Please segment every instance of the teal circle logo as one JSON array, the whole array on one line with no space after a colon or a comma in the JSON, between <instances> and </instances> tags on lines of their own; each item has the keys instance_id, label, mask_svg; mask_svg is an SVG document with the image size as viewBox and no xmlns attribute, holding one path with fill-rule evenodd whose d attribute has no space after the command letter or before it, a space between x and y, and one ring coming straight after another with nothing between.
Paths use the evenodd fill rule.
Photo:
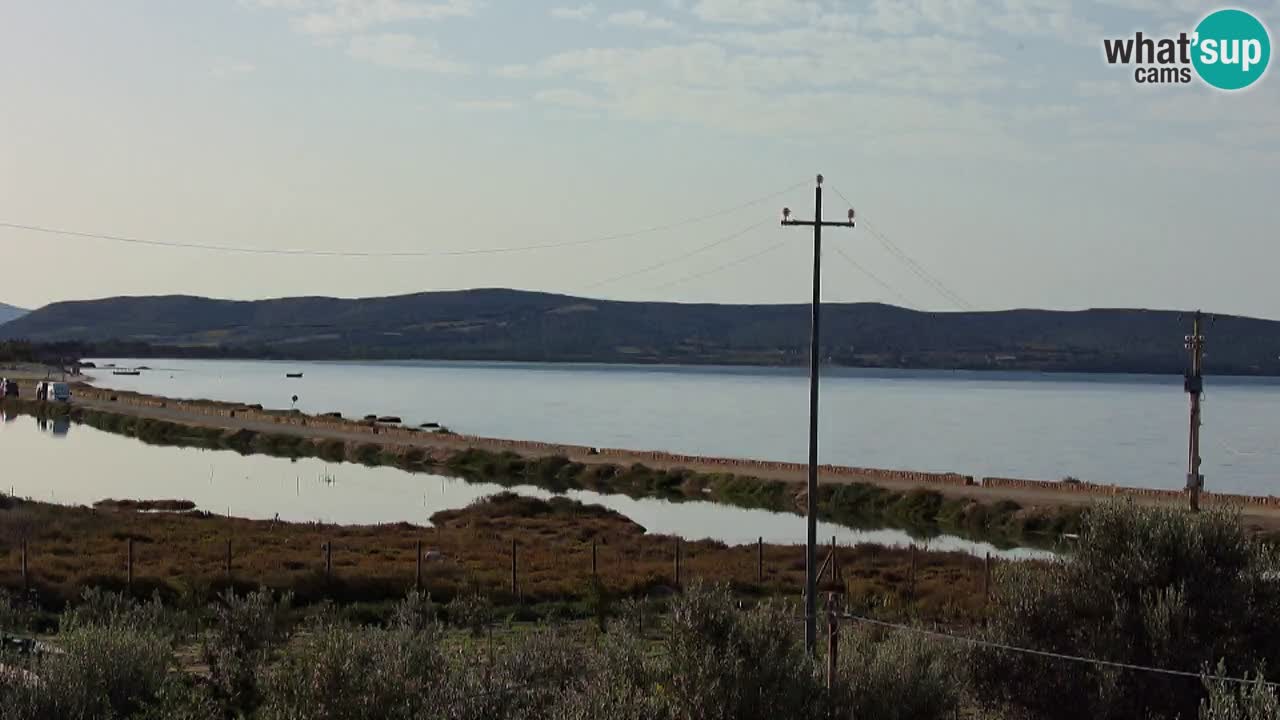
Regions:
<instances>
[{"instance_id":1,"label":"teal circle logo","mask_svg":"<svg viewBox=\"0 0 1280 720\"><path fill-rule=\"evenodd\" d=\"M1270 38L1266 27L1250 13L1236 9L1222 9L1209 14L1196 27L1192 60L1197 73L1208 84L1221 90L1238 90L1253 85L1265 72L1270 58Z\"/></svg>"}]
</instances>

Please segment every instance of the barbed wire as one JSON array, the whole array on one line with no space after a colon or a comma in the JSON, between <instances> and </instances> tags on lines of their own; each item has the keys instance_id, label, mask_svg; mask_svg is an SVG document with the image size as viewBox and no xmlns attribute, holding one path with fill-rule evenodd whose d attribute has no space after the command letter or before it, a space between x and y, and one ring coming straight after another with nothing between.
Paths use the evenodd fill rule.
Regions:
<instances>
[{"instance_id":1,"label":"barbed wire","mask_svg":"<svg viewBox=\"0 0 1280 720\"><path fill-rule=\"evenodd\" d=\"M1220 682L1229 682L1243 684L1262 684L1269 687L1280 687L1278 683L1255 679L1225 676L1155 667L1027 648L936 631L914 626L874 619L849 613L836 615L841 618L866 624L919 634L937 639L1010 652L1117 669Z\"/></svg>"}]
</instances>

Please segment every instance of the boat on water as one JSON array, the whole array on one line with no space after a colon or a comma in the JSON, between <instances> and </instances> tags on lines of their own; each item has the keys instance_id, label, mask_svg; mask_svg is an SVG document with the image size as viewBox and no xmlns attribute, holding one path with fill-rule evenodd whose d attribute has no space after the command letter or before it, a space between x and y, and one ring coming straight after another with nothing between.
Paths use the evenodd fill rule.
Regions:
<instances>
[{"instance_id":1,"label":"boat on water","mask_svg":"<svg viewBox=\"0 0 1280 720\"><path fill-rule=\"evenodd\" d=\"M286 373L287 378L303 378L303 373L299 372L297 373Z\"/></svg>"},{"instance_id":2,"label":"boat on water","mask_svg":"<svg viewBox=\"0 0 1280 720\"><path fill-rule=\"evenodd\" d=\"M112 375L123 376L137 376L141 374L140 370L117 369L113 371Z\"/></svg>"}]
</instances>

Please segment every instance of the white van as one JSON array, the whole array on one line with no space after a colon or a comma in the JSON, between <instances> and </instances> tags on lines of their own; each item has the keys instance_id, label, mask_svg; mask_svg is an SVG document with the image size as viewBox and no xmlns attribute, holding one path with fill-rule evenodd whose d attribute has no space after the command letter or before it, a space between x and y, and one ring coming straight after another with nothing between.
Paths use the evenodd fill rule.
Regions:
<instances>
[{"instance_id":1,"label":"white van","mask_svg":"<svg viewBox=\"0 0 1280 720\"><path fill-rule=\"evenodd\" d=\"M71 398L70 390L67 383L43 381L37 384L35 398L38 401L61 402L69 402Z\"/></svg>"}]
</instances>

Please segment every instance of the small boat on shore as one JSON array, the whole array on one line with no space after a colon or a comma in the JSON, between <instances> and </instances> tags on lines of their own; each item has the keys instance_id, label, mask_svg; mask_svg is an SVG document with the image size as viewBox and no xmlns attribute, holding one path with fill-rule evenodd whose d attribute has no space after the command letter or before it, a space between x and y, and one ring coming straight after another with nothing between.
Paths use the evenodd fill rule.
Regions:
<instances>
[{"instance_id":1,"label":"small boat on shore","mask_svg":"<svg viewBox=\"0 0 1280 720\"><path fill-rule=\"evenodd\" d=\"M286 373L286 378L303 378L303 373L299 372L297 373Z\"/></svg>"}]
</instances>

